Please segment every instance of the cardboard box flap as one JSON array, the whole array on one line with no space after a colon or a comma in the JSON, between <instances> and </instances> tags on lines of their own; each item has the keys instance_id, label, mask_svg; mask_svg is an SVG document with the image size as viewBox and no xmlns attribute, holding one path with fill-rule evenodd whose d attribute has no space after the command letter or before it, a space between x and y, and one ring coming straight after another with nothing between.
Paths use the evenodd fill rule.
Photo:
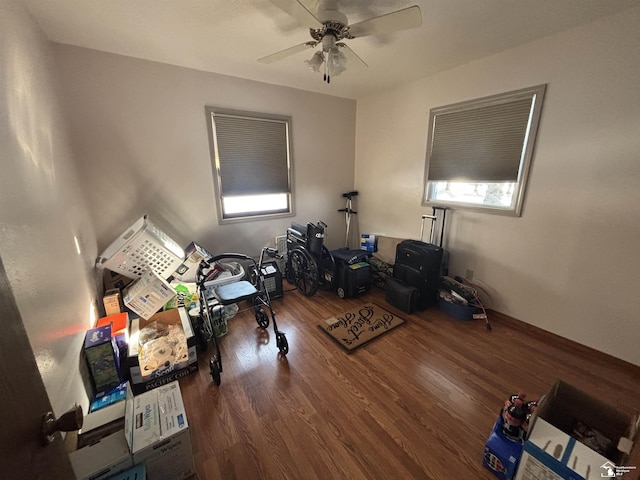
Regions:
<instances>
[{"instance_id":1,"label":"cardboard box flap","mask_svg":"<svg viewBox=\"0 0 640 480\"><path fill-rule=\"evenodd\" d=\"M624 436L628 436L630 432L631 419L629 415L563 381L559 380L555 383L550 392L544 399L536 412L537 416L544 419L561 430L568 434L572 434L577 422L582 421L591 428L600 432L617 443L617 439Z\"/></svg>"},{"instance_id":2,"label":"cardboard box flap","mask_svg":"<svg viewBox=\"0 0 640 480\"><path fill-rule=\"evenodd\" d=\"M630 454L637 437L639 425L640 425L640 416L637 412L634 415L634 420L629 427L628 431L626 436L620 438L617 447L618 451L623 452L627 455Z\"/></svg>"},{"instance_id":3,"label":"cardboard box flap","mask_svg":"<svg viewBox=\"0 0 640 480\"><path fill-rule=\"evenodd\" d=\"M624 463L633 446L638 428L638 414L629 415L559 379L546 395L542 398L530 424L530 437L534 442L545 434L549 433L543 424L547 424L558 429L558 434L562 433L585 444L587 448L593 448L595 444L603 448L595 449L605 458L616 464ZM541 418L545 422L538 422Z\"/></svg>"},{"instance_id":4,"label":"cardboard box flap","mask_svg":"<svg viewBox=\"0 0 640 480\"><path fill-rule=\"evenodd\" d=\"M633 446L633 440L629 438L623 437L621 437L618 442L617 449L617 450L626 454L630 454Z\"/></svg>"}]
</instances>

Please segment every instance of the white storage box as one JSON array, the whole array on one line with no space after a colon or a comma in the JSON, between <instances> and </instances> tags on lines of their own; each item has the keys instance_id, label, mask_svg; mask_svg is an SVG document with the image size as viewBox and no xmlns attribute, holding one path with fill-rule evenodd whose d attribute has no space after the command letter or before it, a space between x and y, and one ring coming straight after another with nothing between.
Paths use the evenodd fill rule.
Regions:
<instances>
[{"instance_id":1,"label":"white storage box","mask_svg":"<svg viewBox=\"0 0 640 480\"><path fill-rule=\"evenodd\" d=\"M145 273L137 280L124 290L124 303L126 307L130 309L141 317L146 319L152 316L157 312L170 300L176 295L176 290L166 281L153 271L150 270Z\"/></svg>"},{"instance_id":2,"label":"white storage box","mask_svg":"<svg viewBox=\"0 0 640 480\"><path fill-rule=\"evenodd\" d=\"M130 389L127 393L125 420L125 434L135 464L144 463L148 480L181 480L195 473L190 433L180 389L179 383L176 381L134 397Z\"/></svg>"},{"instance_id":3,"label":"white storage box","mask_svg":"<svg viewBox=\"0 0 640 480\"><path fill-rule=\"evenodd\" d=\"M139 277L148 270L152 270L165 279L171 276L184 260L184 252L180 245L170 238L149 220L147 214L138 220L117 239L98 257L95 265L99 268L104 268L134 279Z\"/></svg>"}]
</instances>

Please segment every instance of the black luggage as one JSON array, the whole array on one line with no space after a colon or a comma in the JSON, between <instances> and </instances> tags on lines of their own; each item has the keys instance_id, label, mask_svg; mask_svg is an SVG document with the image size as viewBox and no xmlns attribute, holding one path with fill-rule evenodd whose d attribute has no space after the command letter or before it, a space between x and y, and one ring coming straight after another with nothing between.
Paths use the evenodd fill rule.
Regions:
<instances>
[{"instance_id":1,"label":"black luggage","mask_svg":"<svg viewBox=\"0 0 640 480\"><path fill-rule=\"evenodd\" d=\"M424 222L425 218L431 218L432 222L430 240L434 241L434 224L438 219L435 210L444 210L441 221L440 246L420 240L404 240L397 245L393 276L397 280L386 287L386 301L392 305L407 313L412 313L416 310L422 310L436 303L440 276L446 273L447 266L442 258L446 258L442 246L446 208L442 207L433 207L433 215L423 215L422 222L421 240L424 234ZM414 300L407 300L413 295L418 297Z\"/></svg>"},{"instance_id":2,"label":"black luggage","mask_svg":"<svg viewBox=\"0 0 640 480\"><path fill-rule=\"evenodd\" d=\"M394 269L394 277L408 286L418 288L417 309L421 310L435 304L443 255L443 248L416 240L405 240L397 245Z\"/></svg>"},{"instance_id":3,"label":"black luggage","mask_svg":"<svg viewBox=\"0 0 640 480\"><path fill-rule=\"evenodd\" d=\"M404 312L408 313L412 313L417 310L419 292L418 288L407 285L401 281L393 277L388 277L385 284L385 298L387 302Z\"/></svg>"}]
</instances>

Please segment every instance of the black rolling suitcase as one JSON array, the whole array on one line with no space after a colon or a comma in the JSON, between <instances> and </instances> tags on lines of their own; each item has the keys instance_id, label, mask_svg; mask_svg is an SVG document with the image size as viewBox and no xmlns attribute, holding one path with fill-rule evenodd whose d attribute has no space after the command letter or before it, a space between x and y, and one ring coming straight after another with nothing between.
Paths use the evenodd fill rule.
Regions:
<instances>
[{"instance_id":1,"label":"black rolling suitcase","mask_svg":"<svg viewBox=\"0 0 640 480\"><path fill-rule=\"evenodd\" d=\"M421 310L427 308L436 302L436 298L443 255L443 251L441 247L415 240L406 240L397 245L394 269L394 277L405 285L417 289L417 302L416 309Z\"/></svg>"},{"instance_id":2,"label":"black rolling suitcase","mask_svg":"<svg viewBox=\"0 0 640 480\"><path fill-rule=\"evenodd\" d=\"M386 286L386 301L392 305L407 313L412 313L416 310L422 310L436 303L439 280L440 276L447 267L443 265L444 251L442 247L431 243L426 243L421 240L405 240L397 244L393 278ZM434 231L433 225L437 219L436 209L443 209L446 216L446 210L441 207L434 207L434 216L424 215L422 219L422 230L424 230L424 218L432 218L431 240L433 241ZM441 223L440 243L442 243L444 227L444 217Z\"/></svg>"}]
</instances>

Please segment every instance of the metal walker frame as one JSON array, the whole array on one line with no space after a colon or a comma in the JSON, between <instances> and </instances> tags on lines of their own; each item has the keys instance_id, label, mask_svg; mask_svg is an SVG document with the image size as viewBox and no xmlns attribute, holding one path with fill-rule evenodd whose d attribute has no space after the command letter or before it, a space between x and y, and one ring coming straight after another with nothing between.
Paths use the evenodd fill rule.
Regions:
<instances>
[{"instance_id":1,"label":"metal walker frame","mask_svg":"<svg viewBox=\"0 0 640 480\"><path fill-rule=\"evenodd\" d=\"M265 256L272 258L281 258L275 249L265 247L261 251L258 263L253 258L243 254L233 253L222 254L201 262L198 268L196 279L200 313L207 339L213 341L215 352L209 363L211 376L216 385L220 385L221 381L220 375L223 371L221 350L214 326L218 322L224 321L224 307L245 300L250 302L254 311L255 319L260 329L267 329L271 320L276 338L276 344L281 355L286 356L290 350L285 333L278 329L268 290L265 285L265 278L262 267ZM217 263L226 259L230 259L242 261L250 265L249 280L242 280L220 286L208 288L206 284L208 276Z\"/></svg>"}]
</instances>

